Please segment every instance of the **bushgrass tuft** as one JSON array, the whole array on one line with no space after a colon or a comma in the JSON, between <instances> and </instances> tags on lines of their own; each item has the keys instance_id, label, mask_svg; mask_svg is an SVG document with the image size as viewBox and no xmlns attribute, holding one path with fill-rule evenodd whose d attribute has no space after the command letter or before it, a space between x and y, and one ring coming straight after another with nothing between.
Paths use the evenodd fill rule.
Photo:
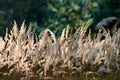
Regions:
<instances>
[{"instance_id":1,"label":"bushgrass tuft","mask_svg":"<svg viewBox=\"0 0 120 80\"><path fill-rule=\"evenodd\" d=\"M46 29L39 34L41 35L36 36L35 34L31 32L31 24L28 30L27 31L26 26L24 22L21 26L20 30L19 30L15 21L12 29L8 35L8 31L6 28L6 35L4 38L0 37L0 80L109 80L119 80L120 76L120 29L111 36L110 37L110 32L103 29L104 33L98 33L92 40L91 36L91 32L90 30L88 36L85 35L86 32L88 27L91 22L92 21L88 21L85 26L78 29L75 33L76 34L70 34L70 29L69 25L64 29L59 38L56 38L55 34L49 29ZM101 41L100 39L102 34L103 35L105 36L105 39Z\"/></svg>"}]
</instances>

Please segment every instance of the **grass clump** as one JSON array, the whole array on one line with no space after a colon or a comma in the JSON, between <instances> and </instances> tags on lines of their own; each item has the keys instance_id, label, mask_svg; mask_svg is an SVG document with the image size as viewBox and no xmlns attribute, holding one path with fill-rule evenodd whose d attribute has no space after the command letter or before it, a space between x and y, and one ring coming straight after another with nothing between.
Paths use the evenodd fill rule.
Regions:
<instances>
[{"instance_id":1,"label":"grass clump","mask_svg":"<svg viewBox=\"0 0 120 80\"><path fill-rule=\"evenodd\" d=\"M0 80L62 80L60 79L67 80L115 80L119 80L120 74L120 45L120 30L119 30L113 34L115 35L111 36L109 35L109 31L104 30L104 32L102 33L98 33L97 36L96 35L94 39L91 39L90 31L86 38L84 38L85 34L90 23L90 21L88 21L88 22L85 26L78 29L75 34L70 34L69 29L69 27L63 30L62 35L58 38L56 38L55 34L49 29L45 29L45 30L41 32L39 36L35 36L31 31L31 25L27 31L25 26L24 21L19 31L16 22L14 22L14 25L10 33L9 35L7 30L6 32L6 36L4 38L0 37ZM101 34L105 36L105 39L101 41L101 39L100 41Z\"/></svg>"}]
</instances>

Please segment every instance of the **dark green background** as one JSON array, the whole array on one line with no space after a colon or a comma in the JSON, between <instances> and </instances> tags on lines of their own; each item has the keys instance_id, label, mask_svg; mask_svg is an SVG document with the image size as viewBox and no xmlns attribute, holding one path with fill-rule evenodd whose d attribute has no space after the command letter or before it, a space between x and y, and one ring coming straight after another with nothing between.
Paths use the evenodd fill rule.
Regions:
<instances>
[{"instance_id":1,"label":"dark green background","mask_svg":"<svg viewBox=\"0 0 120 80\"><path fill-rule=\"evenodd\" d=\"M27 25L28 26L31 21L32 24L33 32L35 32L39 34L40 31L48 27L52 30L58 30L57 33L59 35L63 28L68 24L74 28L75 29L82 26L90 19L94 19L92 25L93 29L94 28L97 22L106 17L113 16L119 17L120 19L120 0L0 0L0 36L4 36L5 34L6 27L8 27L10 29L12 28L13 22L15 19L19 27L22 23L24 19Z\"/></svg>"}]
</instances>

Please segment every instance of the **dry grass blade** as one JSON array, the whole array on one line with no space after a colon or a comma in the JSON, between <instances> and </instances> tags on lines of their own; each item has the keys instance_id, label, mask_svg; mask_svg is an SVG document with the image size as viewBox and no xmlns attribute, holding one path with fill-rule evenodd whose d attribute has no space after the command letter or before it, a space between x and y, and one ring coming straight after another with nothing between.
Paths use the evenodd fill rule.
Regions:
<instances>
[{"instance_id":1,"label":"dry grass blade","mask_svg":"<svg viewBox=\"0 0 120 80\"><path fill-rule=\"evenodd\" d=\"M60 39L60 44L62 44L64 42L65 38L65 29L63 29Z\"/></svg>"},{"instance_id":2,"label":"dry grass blade","mask_svg":"<svg viewBox=\"0 0 120 80\"><path fill-rule=\"evenodd\" d=\"M13 27L11 31L11 36L12 34L15 38L15 40L18 36L18 29L16 21L14 21L14 23Z\"/></svg>"},{"instance_id":3,"label":"dry grass blade","mask_svg":"<svg viewBox=\"0 0 120 80\"><path fill-rule=\"evenodd\" d=\"M80 31L80 36L82 40L84 36L87 31L88 28L92 21L92 19L90 20L86 23L84 27L82 27Z\"/></svg>"},{"instance_id":4,"label":"dry grass blade","mask_svg":"<svg viewBox=\"0 0 120 80\"><path fill-rule=\"evenodd\" d=\"M67 25L66 32L66 37L65 35L66 39L68 39L69 35L69 29L70 27L71 26Z\"/></svg>"}]
</instances>

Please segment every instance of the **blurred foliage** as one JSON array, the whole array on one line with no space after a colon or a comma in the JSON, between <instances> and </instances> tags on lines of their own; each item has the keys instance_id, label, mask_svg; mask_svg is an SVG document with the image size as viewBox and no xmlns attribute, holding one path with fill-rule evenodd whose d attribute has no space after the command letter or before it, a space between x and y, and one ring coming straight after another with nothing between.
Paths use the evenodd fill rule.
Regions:
<instances>
[{"instance_id":1,"label":"blurred foliage","mask_svg":"<svg viewBox=\"0 0 120 80\"><path fill-rule=\"evenodd\" d=\"M44 25L49 25L50 28L55 29L57 25L59 28L60 26L59 31L62 29L68 24L74 27L75 29L79 27L79 26L83 26L87 20L88 21L90 19L92 14L89 12L92 12L92 7L89 7L93 5L90 3L93 3L89 0L53 0L55 1L50 0L52 1L49 3L47 3L49 16L48 17L48 22ZM94 7L94 8L98 6L97 5L95 6Z\"/></svg>"},{"instance_id":2,"label":"blurred foliage","mask_svg":"<svg viewBox=\"0 0 120 80\"><path fill-rule=\"evenodd\" d=\"M49 27L50 29L54 31L58 30L59 33L57 34L60 34L61 30L68 24L74 28L75 29L84 25L86 22L87 21L92 18L94 19L92 26L94 27L96 23L100 21L102 18L110 16L115 16L120 17L120 1L118 0L0 0L0 34L2 37L5 33L5 29L6 27L11 28L13 24L13 21L16 20L19 26L20 26L23 20L25 20L27 25L31 22L33 26L33 31L37 33L38 33L45 28Z\"/></svg>"}]
</instances>

